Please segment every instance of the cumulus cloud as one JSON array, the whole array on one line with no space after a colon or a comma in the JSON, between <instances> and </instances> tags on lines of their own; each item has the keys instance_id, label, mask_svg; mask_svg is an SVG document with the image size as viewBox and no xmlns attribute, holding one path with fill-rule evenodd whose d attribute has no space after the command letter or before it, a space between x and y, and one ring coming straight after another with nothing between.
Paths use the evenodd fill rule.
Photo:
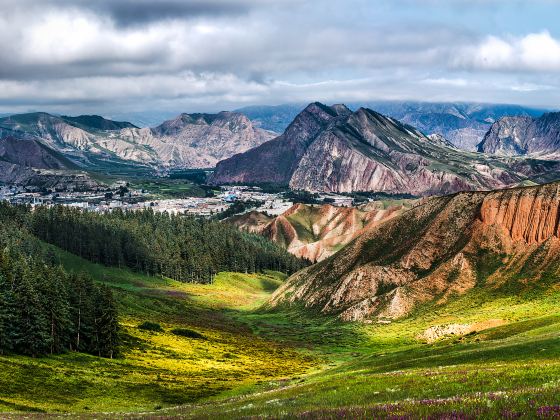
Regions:
<instances>
[{"instance_id":1,"label":"cumulus cloud","mask_svg":"<svg viewBox=\"0 0 560 420\"><path fill-rule=\"evenodd\" d=\"M454 62L455 66L476 69L500 71L514 71L555 72L560 71L560 41L552 37L548 31L529 34L523 37L516 37L502 38L494 36L489 36L480 44L463 48Z\"/></svg>"},{"instance_id":2,"label":"cumulus cloud","mask_svg":"<svg viewBox=\"0 0 560 420\"><path fill-rule=\"evenodd\" d=\"M330 70L349 70L415 65L429 65L441 59L448 52L444 40L463 37L446 27L422 28L409 28L406 32L388 25L353 27L326 25L319 21L310 23L306 26L290 22L291 15L285 12L268 21L263 14L258 18L226 19L217 17L213 19L158 21L141 26L121 27L110 19L87 10L77 9L49 10L34 18L18 15L0 19L0 46L6 53L0 69L0 77L6 79L39 79L94 76L126 76L187 71L202 72L234 72L241 77L259 80L281 77L289 72L324 72Z\"/></svg>"},{"instance_id":3,"label":"cumulus cloud","mask_svg":"<svg viewBox=\"0 0 560 420\"><path fill-rule=\"evenodd\" d=\"M163 107L179 111L216 110L248 104L320 100L345 101L410 98L423 100L462 99L494 100L528 98L544 86L551 97L558 92L559 44L549 31L509 37L501 35L485 36L461 24L461 13L454 12L450 4L468 7L466 0L379 1L359 0L201 0L2 0L3 12L0 16L0 112L31 108L72 112ZM424 15L416 16L418 3ZM439 11L446 8L447 14L438 17ZM495 4L508 2L492 0Z\"/></svg>"}]
</instances>

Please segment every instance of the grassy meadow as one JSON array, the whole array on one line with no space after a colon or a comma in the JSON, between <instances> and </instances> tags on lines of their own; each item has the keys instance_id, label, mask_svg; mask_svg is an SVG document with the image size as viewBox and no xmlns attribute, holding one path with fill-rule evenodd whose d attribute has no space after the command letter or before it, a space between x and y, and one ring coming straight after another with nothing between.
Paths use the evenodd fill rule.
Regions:
<instances>
[{"instance_id":1,"label":"grassy meadow","mask_svg":"<svg viewBox=\"0 0 560 420\"><path fill-rule=\"evenodd\" d=\"M122 333L122 349L119 357L111 360L80 354L68 354L34 359L17 356L0 356L0 410L5 418L18 418L21 412L32 418L68 413L85 418L249 418L262 417L285 418L549 418L560 414L560 289L552 278L536 290L521 282L498 288L480 288L442 304L424 307L408 318L390 323L357 324L340 322L297 307L268 313L260 306L285 279L282 274L270 272L258 275L222 272L212 285L187 284L92 264L70 254L56 250L61 262L68 270L87 270L98 280L112 287L120 306ZM487 327L463 336L445 336L429 343L421 335L428 327L450 324L475 324ZM148 331L137 328L145 321L161 324L162 331ZM200 334L201 338L190 338L173 332L178 328Z\"/></svg>"},{"instance_id":2,"label":"grassy meadow","mask_svg":"<svg viewBox=\"0 0 560 420\"><path fill-rule=\"evenodd\" d=\"M213 285L186 284L93 264L67 253L59 251L63 265L70 270L87 270L98 280L111 286L119 303L122 341L121 355L113 360L73 353L39 358L16 356L0 356L0 412L26 411L35 412L71 412L76 413L154 410L199 400L231 389L261 382L279 380L302 374L319 363L312 357L294 349L254 335L246 325L236 319L235 312L248 310L261 303L285 277L279 273L252 275L225 273L218 275ZM144 331L137 327L145 321L160 323L163 332ZM195 339L174 334L172 330L179 328L186 329L200 333L203 338Z\"/></svg>"}]
</instances>

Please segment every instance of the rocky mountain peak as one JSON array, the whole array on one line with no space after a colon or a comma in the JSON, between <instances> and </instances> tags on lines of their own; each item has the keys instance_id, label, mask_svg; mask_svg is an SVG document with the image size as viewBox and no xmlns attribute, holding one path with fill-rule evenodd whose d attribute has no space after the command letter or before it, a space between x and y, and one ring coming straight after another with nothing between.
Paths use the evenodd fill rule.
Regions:
<instances>
[{"instance_id":1,"label":"rocky mountain peak","mask_svg":"<svg viewBox=\"0 0 560 420\"><path fill-rule=\"evenodd\" d=\"M341 104L330 106L328 106L319 102L313 102L308 105L304 110L297 115L293 122L295 122L299 119L313 118L317 121L324 122L332 121L331 120L338 117L343 117L351 114L351 112L346 106Z\"/></svg>"},{"instance_id":2,"label":"rocky mountain peak","mask_svg":"<svg viewBox=\"0 0 560 420\"><path fill-rule=\"evenodd\" d=\"M556 159L560 156L560 112L544 113L540 118L534 118L523 116L501 118L493 124L478 147L478 151L486 153L504 156L535 155L534 156Z\"/></svg>"},{"instance_id":3,"label":"rocky mountain peak","mask_svg":"<svg viewBox=\"0 0 560 420\"><path fill-rule=\"evenodd\" d=\"M282 137L283 141L288 142L294 150L297 149L299 154L314 138L317 134L335 120L346 117L350 111L344 106L331 107L318 102L315 102L308 105L301 113L297 115L293 122L289 125Z\"/></svg>"},{"instance_id":4,"label":"rocky mountain peak","mask_svg":"<svg viewBox=\"0 0 560 420\"><path fill-rule=\"evenodd\" d=\"M251 121L244 115L236 112L223 111L217 114L203 114L197 113L193 114L183 113L171 120L166 121L159 126L153 129L156 134L168 136L175 135L187 127L192 125L209 126L213 126L226 129L233 131L238 131L253 128Z\"/></svg>"},{"instance_id":5,"label":"rocky mountain peak","mask_svg":"<svg viewBox=\"0 0 560 420\"><path fill-rule=\"evenodd\" d=\"M227 111L222 111L216 115L211 123L213 126L220 127L227 129L233 132L237 132L249 129L253 129L253 125L251 121L244 115L240 113Z\"/></svg>"},{"instance_id":6,"label":"rocky mountain peak","mask_svg":"<svg viewBox=\"0 0 560 420\"><path fill-rule=\"evenodd\" d=\"M349 115L353 112L344 104L335 104L330 107L330 108L334 110L336 113L336 114L341 116L345 115Z\"/></svg>"}]
</instances>

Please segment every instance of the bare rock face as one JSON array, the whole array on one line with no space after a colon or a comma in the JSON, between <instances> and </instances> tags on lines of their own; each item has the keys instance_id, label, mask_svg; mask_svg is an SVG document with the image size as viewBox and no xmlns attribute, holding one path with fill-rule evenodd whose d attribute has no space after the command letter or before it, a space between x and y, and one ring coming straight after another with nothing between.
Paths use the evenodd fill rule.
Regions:
<instances>
[{"instance_id":1,"label":"bare rock face","mask_svg":"<svg viewBox=\"0 0 560 420\"><path fill-rule=\"evenodd\" d=\"M206 168L214 167L219 161L258 146L274 137L273 133L254 127L249 119L241 114L230 112L222 112L216 115L208 114L182 114L173 120L167 121L151 130L150 135L144 137L141 143L151 148L156 152L159 162L171 167Z\"/></svg>"},{"instance_id":2,"label":"bare rock face","mask_svg":"<svg viewBox=\"0 0 560 420\"><path fill-rule=\"evenodd\" d=\"M279 244L295 255L309 260L313 262L321 261L332 255L360 234L365 228L374 226L399 214L411 207L417 200L400 200L394 203L373 202L357 207L338 207L327 204L320 206L316 205L296 204L278 217L272 218L256 212L252 212L231 218L226 221L243 230L260 234Z\"/></svg>"},{"instance_id":3,"label":"bare rock face","mask_svg":"<svg viewBox=\"0 0 560 420\"><path fill-rule=\"evenodd\" d=\"M0 160L22 166L43 169L68 169L76 167L72 163L62 155L49 148L44 146L41 142L33 139L23 139L9 136L0 139Z\"/></svg>"},{"instance_id":4,"label":"bare rock face","mask_svg":"<svg viewBox=\"0 0 560 420\"><path fill-rule=\"evenodd\" d=\"M429 343L432 343L440 339L455 336L463 336L470 333L483 331L487 329L492 328L505 324L506 321L499 319L492 319L484 321L469 324L458 324L436 325L427 328L418 338L422 339Z\"/></svg>"},{"instance_id":5,"label":"bare rock face","mask_svg":"<svg viewBox=\"0 0 560 420\"><path fill-rule=\"evenodd\" d=\"M505 156L513 156L530 155L550 159L557 159L560 155L560 113L547 113L538 118L522 117L504 117L494 123L482 141L478 146L478 150L481 152Z\"/></svg>"},{"instance_id":6,"label":"bare rock face","mask_svg":"<svg viewBox=\"0 0 560 420\"><path fill-rule=\"evenodd\" d=\"M481 219L484 224L490 226L497 226L504 230L515 241L523 241L528 244L539 244L552 237L560 237L560 185L555 183L536 188L507 190L496 193L489 194L484 201L481 208Z\"/></svg>"},{"instance_id":7,"label":"bare rock face","mask_svg":"<svg viewBox=\"0 0 560 420\"><path fill-rule=\"evenodd\" d=\"M362 209L335 207L331 205L315 206L297 204L267 225L263 231L263 235L285 247L289 252L299 257L305 258L313 262L322 260L333 254L357 235L374 217L374 210L368 211Z\"/></svg>"},{"instance_id":8,"label":"bare rock face","mask_svg":"<svg viewBox=\"0 0 560 420\"><path fill-rule=\"evenodd\" d=\"M537 282L544 274L556 276L560 273L560 232L559 228L560 196L560 182L546 185L491 192L467 192L431 199L381 224L368 228L334 256L294 274L271 298L270 307L297 302L348 321L381 320L398 318L406 315L423 303L441 304L454 296L463 294L476 287L488 287L497 288L514 283L525 285Z\"/></svg>"},{"instance_id":9,"label":"bare rock face","mask_svg":"<svg viewBox=\"0 0 560 420\"><path fill-rule=\"evenodd\" d=\"M39 169L8 162L0 160L0 183L4 184L13 185L29 186L53 190L60 189L66 190L71 189L77 191L89 191L104 187L103 185L93 179L86 173L80 171L55 169Z\"/></svg>"},{"instance_id":10,"label":"bare rock face","mask_svg":"<svg viewBox=\"0 0 560 420\"><path fill-rule=\"evenodd\" d=\"M31 138L18 138L9 136L0 139L0 183L39 187L50 189L60 189L88 190L100 188L100 184L84 172L77 171L76 165L64 156L35 139Z\"/></svg>"},{"instance_id":11,"label":"bare rock face","mask_svg":"<svg viewBox=\"0 0 560 420\"><path fill-rule=\"evenodd\" d=\"M248 118L238 113L223 112L218 114L183 114L152 129L136 127L130 123L111 121L98 116L60 117L43 113L21 114L0 119L0 134L24 136L36 139L53 149L64 154L82 166L91 167L100 159L107 162L130 163L178 168L202 168L213 167L218 161L255 147L274 137L273 133L254 127Z\"/></svg>"},{"instance_id":12,"label":"bare rock face","mask_svg":"<svg viewBox=\"0 0 560 420\"><path fill-rule=\"evenodd\" d=\"M225 222L231 224L235 226L239 229L246 232L252 233L261 234L266 226L276 218L257 211L250 211L250 212L238 215L235 215L225 220Z\"/></svg>"},{"instance_id":13,"label":"bare rock face","mask_svg":"<svg viewBox=\"0 0 560 420\"><path fill-rule=\"evenodd\" d=\"M553 173L560 169L560 162L548 162L543 165L533 162L523 165L518 161L494 158L462 151L452 147L439 137L428 138L414 128L370 110L362 108L353 113L343 106L329 107L316 103L310 105L296 118L283 135L257 148L223 161L218 164L211 182L216 184L233 183L272 183L286 185L293 189L330 192L374 191L420 195L444 194L464 190L474 190L504 188L540 173Z\"/></svg>"}]
</instances>

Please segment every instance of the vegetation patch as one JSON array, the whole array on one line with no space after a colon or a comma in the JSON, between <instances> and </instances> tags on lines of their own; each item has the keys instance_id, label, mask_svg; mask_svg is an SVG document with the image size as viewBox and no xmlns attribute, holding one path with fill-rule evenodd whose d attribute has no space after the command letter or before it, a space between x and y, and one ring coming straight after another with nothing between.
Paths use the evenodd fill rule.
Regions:
<instances>
[{"instance_id":1,"label":"vegetation patch","mask_svg":"<svg viewBox=\"0 0 560 420\"><path fill-rule=\"evenodd\" d=\"M203 335L193 330L185 328L176 328L171 330L171 334L172 333L178 336L195 339L205 339L207 338Z\"/></svg>"},{"instance_id":2,"label":"vegetation patch","mask_svg":"<svg viewBox=\"0 0 560 420\"><path fill-rule=\"evenodd\" d=\"M124 268L108 267L93 263L51 246L44 245L57 263L61 263L68 272L85 271L100 283L110 287L116 299L120 316L120 355L112 360L75 352L38 358L12 355L0 355L0 412L31 412L67 413L86 417L91 413L149 412L185 404L190 404L233 392L245 392L303 374L319 364L317 358L290 345L255 334L244 317L265 301L273 290L281 284L286 275L270 271L261 274L219 273L212 284L197 284L177 282L167 278L147 276ZM198 332L207 339L189 339L172 333L176 328ZM147 320L165 327L163 332L154 333L137 327ZM90 415L97 418L107 418L110 414ZM122 418L123 414L115 414L115 418ZM12 417L2 413L1 418Z\"/></svg>"},{"instance_id":3,"label":"vegetation patch","mask_svg":"<svg viewBox=\"0 0 560 420\"><path fill-rule=\"evenodd\" d=\"M147 331L158 332L163 332L164 330L160 324L155 322L145 321L138 326L138 329Z\"/></svg>"}]
</instances>

